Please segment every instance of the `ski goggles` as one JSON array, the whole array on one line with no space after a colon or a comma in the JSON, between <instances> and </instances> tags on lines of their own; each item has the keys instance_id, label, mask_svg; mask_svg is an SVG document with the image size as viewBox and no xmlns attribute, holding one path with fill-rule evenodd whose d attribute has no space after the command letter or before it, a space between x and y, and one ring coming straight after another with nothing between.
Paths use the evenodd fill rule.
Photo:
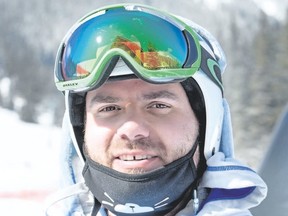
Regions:
<instances>
[{"instance_id":1,"label":"ski goggles","mask_svg":"<svg viewBox=\"0 0 288 216\"><path fill-rule=\"evenodd\" d=\"M55 68L55 82L58 90L63 91L68 90L78 92L85 91L99 87L108 79L116 63L112 60L121 57L129 66L136 76L150 83L159 83L180 82L190 77L199 69L201 61L201 51L199 41L199 37L194 30L175 17L148 7L129 5L116 6L96 11L80 20L68 33L59 48L56 59Z\"/></svg>"}]
</instances>

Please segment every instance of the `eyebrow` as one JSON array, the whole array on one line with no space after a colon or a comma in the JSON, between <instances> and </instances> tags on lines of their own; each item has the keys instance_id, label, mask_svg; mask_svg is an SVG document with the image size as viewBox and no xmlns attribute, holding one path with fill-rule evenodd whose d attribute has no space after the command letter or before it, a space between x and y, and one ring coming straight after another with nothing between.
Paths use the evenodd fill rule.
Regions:
<instances>
[{"instance_id":1,"label":"eyebrow","mask_svg":"<svg viewBox=\"0 0 288 216\"><path fill-rule=\"evenodd\" d=\"M177 95L171 92L166 90L161 90L163 91L158 91L150 92L141 96L141 99L146 100L164 99L164 98L168 99L177 100L178 99ZM96 95L91 99L90 103L90 107L91 107L96 104L105 103L116 103L122 100L118 97L108 96L100 94L99 95Z\"/></svg>"},{"instance_id":2,"label":"eyebrow","mask_svg":"<svg viewBox=\"0 0 288 216\"><path fill-rule=\"evenodd\" d=\"M116 103L120 101L120 98L116 97L108 96L101 95L97 95L93 97L90 102L90 107L92 107L92 105L99 103Z\"/></svg>"},{"instance_id":3,"label":"eyebrow","mask_svg":"<svg viewBox=\"0 0 288 216\"><path fill-rule=\"evenodd\" d=\"M178 98L175 94L171 92L166 90L161 90L163 91L157 91L148 93L143 95L142 98L145 100L153 100L157 99L164 98L175 100Z\"/></svg>"}]
</instances>

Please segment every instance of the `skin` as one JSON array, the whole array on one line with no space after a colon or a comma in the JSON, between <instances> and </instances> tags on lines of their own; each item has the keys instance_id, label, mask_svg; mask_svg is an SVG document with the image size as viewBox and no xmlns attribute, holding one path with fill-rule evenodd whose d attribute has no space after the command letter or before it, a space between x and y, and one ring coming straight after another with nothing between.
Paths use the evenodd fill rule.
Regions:
<instances>
[{"instance_id":1,"label":"skin","mask_svg":"<svg viewBox=\"0 0 288 216\"><path fill-rule=\"evenodd\" d=\"M135 174L149 172L160 168L187 154L194 145L199 133L199 123L189 103L186 93L179 83L155 85L143 81L139 79L129 79L127 80L108 82L99 88L87 93L86 100L85 144L85 148L90 158L97 162L110 168L124 173ZM189 190L183 197L182 201L169 213L165 216L173 216L183 208L189 199ZM193 158L195 164L198 164L199 158L199 150L197 148ZM115 216L110 212L106 212L110 216Z\"/></svg>"},{"instance_id":2,"label":"skin","mask_svg":"<svg viewBox=\"0 0 288 216\"><path fill-rule=\"evenodd\" d=\"M199 125L195 115L190 105L185 92L180 84L178 83L156 85L145 82L139 79L131 79L127 80L108 82L99 88L87 93L86 100L85 146L88 155L96 162L123 173L136 174L153 171L162 167L187 154L194 144L198 135ZM194 155L194 162L197 164L199 157L198 149Z\"/></svg>"}]
</instances>

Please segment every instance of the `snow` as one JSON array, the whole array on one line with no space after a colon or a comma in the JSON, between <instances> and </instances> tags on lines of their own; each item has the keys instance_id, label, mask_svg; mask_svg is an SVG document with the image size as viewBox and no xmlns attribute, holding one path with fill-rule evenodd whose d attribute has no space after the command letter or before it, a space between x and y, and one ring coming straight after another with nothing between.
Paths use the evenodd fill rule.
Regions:
<instances>
[{"instance_id":1,"label":"snow","mask_svg":"<svg viewBox=\"0 0 288 216\"><path fill-rule=\"evenodd\" d=\"M25 123L20 121L16 113L0 108L0 135L1 133L0 169L2 174L0 182L0 215L13 215L34 216L43 215L41 207L43 206L44 201L47 196L57 190L59 178L60 170L58 169L59 151L57 147L60 143L60 129L49 125L41 125Z\"/></svg>"},{"instance_id":2,"label":"snow","mask_svg":"<svg viewBox=\"0 0 288 216\"><path fill-rule=\"evenodd\" d=\"M3 78L0 81L0 92L1 96L5 98L9 96L10 93L9 92L10 87L11 83L11 80L7 77Z\"/></svg>"},{"instance_id":3,"label":"snow","mask_svg":"<svg viewBox=\"0 0 288 216\"><path fill-rule=\"evenodd\" d=\"M253 0L266 14L279 20L284 20L286 15L286 11L288 6L288 0Z\"/></svg>"},{"instance_id":4,"label":"snow","mask_svg":"<svg viewBox=\"0 0 288 216\"><path fill-rule=\"evenodd\" d=\"M219 5L220 4L224 3L228 4L232 2L234 0L204 0L204 2L206 6L207 7L212 10L217 10Z\"/></svg>"}]
</instances>

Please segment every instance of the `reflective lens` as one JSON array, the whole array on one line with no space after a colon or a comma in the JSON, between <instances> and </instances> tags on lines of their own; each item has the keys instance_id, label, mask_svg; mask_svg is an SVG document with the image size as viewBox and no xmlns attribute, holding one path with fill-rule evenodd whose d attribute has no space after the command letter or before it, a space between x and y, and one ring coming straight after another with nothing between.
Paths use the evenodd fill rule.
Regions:
<instances>
[{"instance_id":1,"label":"reflective lens","mask_svg":"<svg viewBox=\"0 0 288 216\"><path fill-rule=\"evenodd\" d=\"M171 17L161 18L156 11L138 10L129 9L122 7L115 7L95 13L86 18L78 24L67 38L58 54L58 64L55 71L56 80L56 84L59 90L63 90L82 89L94 87L100 82L103 77L108 77L106 69L109 62L114 56L119 56L128 61L140 77L148 81L155 82L164 82L187 78L188 76L192 76L194 72L198 70L200 62L200 52L199 43L196 34L190 29L188 30L184 28L182 23Z\"/></svg>"}]
</instances>

